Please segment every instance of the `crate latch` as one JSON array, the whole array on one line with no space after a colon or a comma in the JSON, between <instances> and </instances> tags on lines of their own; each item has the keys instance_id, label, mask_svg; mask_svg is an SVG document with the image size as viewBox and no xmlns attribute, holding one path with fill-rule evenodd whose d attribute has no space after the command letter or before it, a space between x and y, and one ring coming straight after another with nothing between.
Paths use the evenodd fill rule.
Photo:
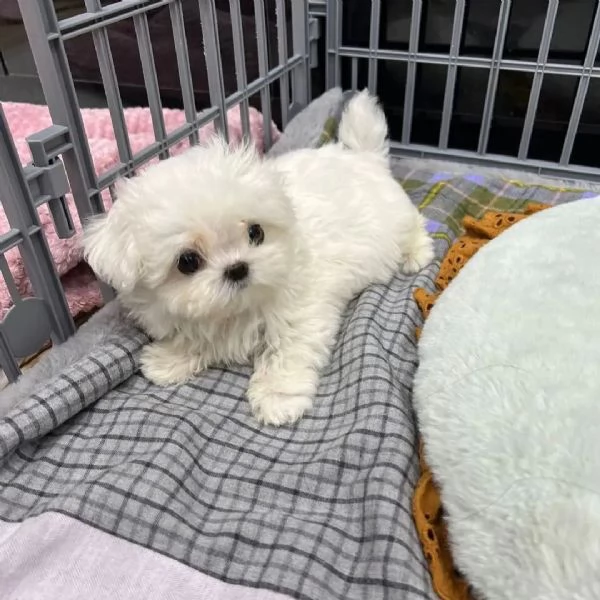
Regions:
<instances>
[{"instance_id":1,"label":"crate latch","mask_svg":"<svg viewBox=\"0 0 600 600\"><path fill-rule=\"evenodd\" d=\"M33 163L24 168L24 172L35 206L38 207L44 204L48 204L58 237L62 239L71 237L75 232L74 226L65 195L71 191L64 166L60 155L71 148L68 128L54 125L26 138L33 158Z\"/></svg>"}]
</instances>

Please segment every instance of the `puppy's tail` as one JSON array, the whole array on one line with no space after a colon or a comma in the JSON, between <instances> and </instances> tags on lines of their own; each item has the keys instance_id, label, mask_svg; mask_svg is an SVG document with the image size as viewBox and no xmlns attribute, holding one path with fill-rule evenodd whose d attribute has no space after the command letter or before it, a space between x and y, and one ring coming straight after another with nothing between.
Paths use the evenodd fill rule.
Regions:
<instances>
[{"instance_id":1,"label":"puppy's tail","mask_svg":"<svg viewBox=\"0 0 600 600\"><path fill-rule=\"evenodd\" d=\"M374 152L384 157L388 156L389 150L387 122L383 111L378 102L377 98L373 96L365 89L353 97L349 102L343 112L339 126L338 135L340 142L350 149L358 151Z\"/></svg>"}]
</instances>

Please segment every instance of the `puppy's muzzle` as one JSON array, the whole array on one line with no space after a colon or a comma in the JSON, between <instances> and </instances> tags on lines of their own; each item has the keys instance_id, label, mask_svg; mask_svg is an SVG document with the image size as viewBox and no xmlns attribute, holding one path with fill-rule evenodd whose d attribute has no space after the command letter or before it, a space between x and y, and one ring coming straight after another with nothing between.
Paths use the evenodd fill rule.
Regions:
<instances>
[{"instance_id":1,"label":"puppy's muzzle","mask_svg":"<svg viewBox=\"0 0 600 600\"><path fill-rule=\"evenodd\" d=\"M245 262L237 262L227 267L224 272L224 277L229 281L236 283L240 283L244 281L248 278L249 272L249 265Z\"/></svg>"}]
</instances>

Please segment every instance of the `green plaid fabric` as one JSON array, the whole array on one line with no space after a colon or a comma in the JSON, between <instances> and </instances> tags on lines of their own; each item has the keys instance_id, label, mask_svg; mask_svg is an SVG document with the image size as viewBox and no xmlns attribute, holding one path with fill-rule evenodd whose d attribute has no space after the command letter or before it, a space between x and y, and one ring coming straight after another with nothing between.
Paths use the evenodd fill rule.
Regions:
<instances>
[{"instance_id":1,"label":"green plaid fabric","mask_svg":"<svg viewBox=\"0 0 600 600\"><path fill-rule=\"evenodd\" d=\"M587 190L549 185L533 184L483 175L473 172L458 176L454 174L426 169L411 169L403 165L402 160L394 160L392 167L394 174L415 203L427 218L430 233L448 249L454 240L463 233L462 219L468 215L478 219L488 210L522 212L528 204L533 202L551 205L560 204L598 195Z\"/></svg>"},{"instance_id":2,"label":"green plaid fabric","mask_svg":"<svg viewBox=\"0 0 600 600\"><path fill-rule=\"evenodd\" d=\"M317 142L316 147L319 148L326 144L337 140L337 136L338 120L334 117L329 117L325 122L322 133Z\"/></svg>"}]
</instances>

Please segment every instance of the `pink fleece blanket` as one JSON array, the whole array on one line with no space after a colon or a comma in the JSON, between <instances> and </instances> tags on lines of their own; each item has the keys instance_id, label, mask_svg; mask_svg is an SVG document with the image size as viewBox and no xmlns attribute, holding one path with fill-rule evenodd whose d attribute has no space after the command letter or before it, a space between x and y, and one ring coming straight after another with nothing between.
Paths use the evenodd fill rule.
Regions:
<instances>
[{"instance_id":1,"label":"pink fleece blanket","mask_svg":"<svg viewBox=\"0 0 600 600\"><path fill-rule=\"evenodd\" d=\"M68 195L68 205L76 223L77 233L69 239L58 239L47 205L40 208L40 219L58 272L61 277L72 316L89 311L102 304L100 290L89 268L82 261L80 238L81 227L76 216L76 210L72 197ZM100 175L120 163L110 116L107 109L85 109L81 112L96 171ZM23 164L31 162L31 156L26 140L28 136L52 124L47 107L20 103L3 103L2 105L20 157ZM125 119L133 154L138 153L155 141L150 112L147 108L125 109ZM33 295L19 251L15 249L5 255L21 296ZM263 151L263 116L257 111L250 108L250 135L259 150ZM239 106L228 112L228 123L231 143L236 144L242 140L242 130ZM164 109L165 127L169 133L186 123L183 111ZM0 287L0 317L4 317L12 303L7 287L2 280ZM200 130L200 140L204 141L215 132L211 123ZM8 231L9 227L4 211L0 209L0 233ZM185 141L171 150L172 154L184 151L189 145ZM279 137L279 130L271 123L273 141ZM107 206L110 201L107 194L104 198Z\"/></svg>"}]
</instances>

